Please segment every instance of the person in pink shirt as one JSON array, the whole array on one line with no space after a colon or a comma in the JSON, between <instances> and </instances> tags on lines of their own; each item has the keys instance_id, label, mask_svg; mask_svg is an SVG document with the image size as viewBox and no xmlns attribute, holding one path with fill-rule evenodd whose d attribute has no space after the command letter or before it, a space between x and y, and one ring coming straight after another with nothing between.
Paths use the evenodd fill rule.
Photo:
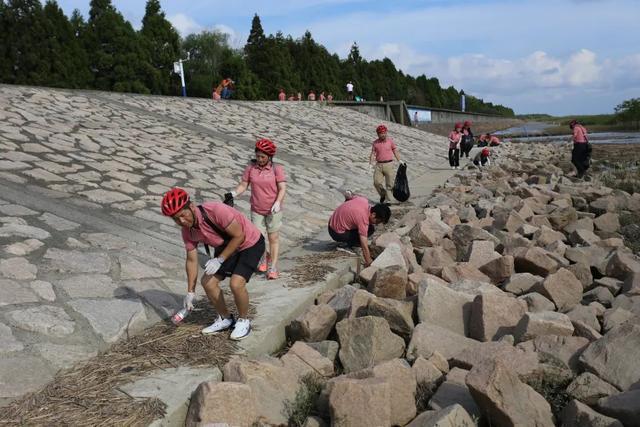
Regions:
<instances>
[{"instance_id":1,"label":"person in pink shirt","mask_svg":"<svg viewBox=\"0 0 640 427\"><path fill-rule=\"evenodd\" d=\"M324 102L326 99L325 92L323 92L325 91L321 92L319 96L319 100L320 102Z\"/></svg>"},{"instance_id":2,"label":"person in pink shirt","mask_svg":"<svg viewBox=\"0 0 640 427\"><path fill-rule=\"evenodd\" d=\"M380 203L391 202L393 186L395 174L395 169L392 162L394 158L399 162L404 163L400 160L400 156L396 145L392 138L387 136L387 127L384 125L379 125L376 129L378 138L373 142L369 160L370 168L374 168L374 175L373 180L374 186L380 197Z\"/></svg>"},{"instance_id":3,"label":"person in pink shirt","mask_svg":"<svg viewBox=\"0 0 640 427\"><path fill-rule=\"evenodd\" d=\"M274 164L273 157L276 153L276 145L268 139L260 139L255 146L255 159L245 169L241 181L234 191L225 194L225 200L232 199L241 194L251 187L251 196L250 200L251 212L251 220L261 232L267 235L269 242L269 250L263 254L258 265L258 271L267 273L267 280L277 279L279 275L277 266L279 254L279 231L282 225L282 205L286 191L286 178L283 166L279 164Z\"/></svg>"},{"instance_id":4,"label":"person in pink shirt","mask_svg":"<svg viewBox=\"0 0 640 427\"><path fill-rule=\"evenodd\" d=\"M278 100L281 101L286 101L286 94L284 90L284 89L281 88L278 95Z\"/></svg>"},{"instance_id":5,"label":"person in pink shirt","mask_svg":"<svg viewBox=\"0 0 640 427\"><path fill-rule=\"evenodd\" d=\"M186 251L187 294L183 302L184 308L192 311L198 272L198 258L197 245L203 242L209 258L204 265L204 274L201 279L201 283L210 301L218 313L217 321L202 330L202 334L213 334L234 327L230 338L236 340L244 339L250 332L251 326L248 316L249 300L246 284L254 273L265 248L264 238L258 229L240 212L231 207L219 202L206 202L201 205L197 205L191 201L186 191L176 187L165 193L161 202L161 210L163 215L171 217L177 225L181 227L182 237ZM230 276L230 287L240 316L235 321L227 308L219 283ZM209 246L215 249L212 255Z\"/></svg>"},{"instance_id":6,"label":"person in pink shirt","mask_svg":"<svg viewBox=\"0 0 640 427\"><path fill-rule=\"evenodd\" d=\"M450 132L449 137L449 149L448 156L451 169L458 169L459 167L460 148L462 137L462 123L456 123L453 131Z\"/></svg>"},{"instance_id":7,"label":"person in pink shirt","mask_svg":"<svg viewBox=\"0 0 640 427\"><path fill-rule=\"evenodd\" d=\"M577 171L577 178L583 178L590 165L591 148L588 140L588 136L586 128L575 120L569 122L569 126L572 131L572 140L573 144L572 155L572 160L571 160Z\"/></svg>"},{"instance_id":8,"label":"person in pink shirt","mask_svg":"<svg viewBox=\"0 0 640 427\"><path fill-rule=\"evenodd\" d=\"M314 101L316 100L316 96L314 91L310 91L308 94L308 98L307 96L308 101Z\"/></svg>"},{"instance_id":9,"label":"person in pink shirt","mask_svg":"<svg viewBox=\"0 0 640 427\"><path fill-rule=\"evenodd\" d=\"M327 102L329 102L329 103L333 101L333 96L330 92L327 96Z\"/></svg>"},{"instance_id":10,"label":"person in pink shirt","mask_svg":"<svg viewBox=\"0 0 640 427\"><path fill-rule=\"evenodd\" d=\"M350 247L360 245L366 266L370 266L372 259L368 245L368 238L372 235L375 230L375 225L382 223L386 223L390 220L391 212L389 206L382 204L378 204L371 206L366 198L361 196L352 196L349 194L346 201L343 203L334 211L329 220L328 229L329 234L334 241L345 243Z\"/></svg>"}]
</instances>

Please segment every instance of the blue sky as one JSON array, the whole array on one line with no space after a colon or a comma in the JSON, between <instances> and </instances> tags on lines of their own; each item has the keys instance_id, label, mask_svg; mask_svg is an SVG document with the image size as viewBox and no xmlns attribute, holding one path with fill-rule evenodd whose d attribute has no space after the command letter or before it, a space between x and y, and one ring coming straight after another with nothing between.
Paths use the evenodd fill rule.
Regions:
<instances>
[{"instance_id":1,"label":"blue sky","mask_svg":"<svg viewBox=\"0 0 640 427\"><path fill-rule=\"evenodd\" d=\"M389 58L406 73L438 77L444 87L451 84L485 100L510 106L518 113L542 112L562 115L608 113L623 100L640 96L640 0L412 0L388 2L361 0L247 0L229 1L205 0L160 0L168 18L184 36L192 32L215 29L229 33L233 43L240 48L246 40L254 12L260 16L266 33L279 31L299 38L308 28L316 41L344 58L352 43L357 42L364 57L371 59ZM145 0L113 0L113 4L138 29L144 12ZM68 16L77 7L86 17L90 0L58 0Z\"/></svg>"}]
</instances>

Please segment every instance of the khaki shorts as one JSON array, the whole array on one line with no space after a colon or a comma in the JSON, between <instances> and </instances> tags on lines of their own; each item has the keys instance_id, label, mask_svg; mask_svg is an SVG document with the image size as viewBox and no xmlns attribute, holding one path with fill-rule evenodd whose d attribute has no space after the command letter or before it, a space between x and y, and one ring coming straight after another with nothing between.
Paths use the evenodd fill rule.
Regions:
<instances>
[{"instance_id":1,"label":"khaki shorts","mask_svg":"<svg viewBox=\"0 0 640 427\"><path fill-rule=\"evenodd\" d=\"M253 224L260 230L263 235L270 233L278 232L282 225L283 212L281 211L274 214L265 215L261 215L251 211L250 219Z\"/></svg>"}]
</instances>

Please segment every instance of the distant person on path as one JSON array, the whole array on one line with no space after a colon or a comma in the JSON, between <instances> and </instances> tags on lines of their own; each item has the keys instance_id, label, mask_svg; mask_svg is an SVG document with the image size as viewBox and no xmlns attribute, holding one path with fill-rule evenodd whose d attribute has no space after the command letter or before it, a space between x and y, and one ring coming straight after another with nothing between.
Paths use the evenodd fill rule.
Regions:
<instances>
[{"instance_id":1,"label":"distant person on path","mask_svg":"<svg viewBox=\"0 0 640 427\"><path fill-rule=\"evenodd\" d=\"M329 102L329 103L333 101L333 96L330 92L327 96L327 102Z\"/></svg>"},{"instance_id":2,"label":"distant person on path","mask_svg":"<svg viewBox=\"0 0 640 427\"><path fill-rule=\"evenodd\" d=\"M350 247L360 245L366 268L372 263L372 258L369 250L368 239L375 231L375 225L382 223L386 224L389 220L391 215L390 209L387 205L381 204L370 206L369 202L364 196L348 196L346 201L339 206L333 213L330 218L328 226L328 231L332 239L337 242L345 243Z\"/></svg>"},{"instance_id":3,"label":"distant person on path","mask_svg":"<svg viewBox=\"0 0 640 427\"><path fill-rule=\"evenodd\" d=\"M354 100L354 86L351 80L346 85L347 96L347 100L351 101Z\"/></svg>"},{"instance_id":4,"label":"distant person on path","mask_svg":"<svg viewBox=\"0 0 640 427\"><path fill-rule=\"evenodd\" d=\"M458 169L459 166L460 148L462 137L462 123L456 123L453 131L450 132L449 137L449 153L448 151L449 162L451 169Z\"/></svg>"},{"instance_id":5,"label":"distant person on path","mask_svg":"<svg viewBox=\"0 0 640 427\"><path fill-rule=\"evenodd\" d=\"M300 92L298 92L297 97L297 101L301 101L303 100L302 93Z\"/></svg>"},{"instance_id":6,"label":"distant person on path","mask_svg":"<svg viewBox=\"0 0 640 427\"><path fill-rule=\"evenodd\" d=\"M309 101L314 101L316 100L316 96L314 91L310 91L308 94L307 99Z\"/></svg>"},{"instance_id":7,"label":"distant person on path","mask_svg":"<svg viewBox=\"0 0 640 427\"><path fill-rule=\"evenodd\" d=\"M245 286L255 271L265 248L264 238L257 229L243 214L231 207L219 202L206 202L198 206L190 200L188 193L180 188L173 188L164 195L160 205L163 215L171 217L182 230L182 237L186 251L187 294L184 299L183 307L192 310L196 294L195 290L198 274L198 258L197 245L202 242L209 253L209 247L215 248L205 265L201 283L211 303L215 308L218 316L215 322L202 330L202 334L213 334L234 327L229 338L236 340L244 338L250 333L251 327L248 316L249 306L249 296ZM228 310L219 283L230 276L230 286L239 315L236 321Z\"/></svg>"},{"instance_id":8,"label":"distant person on path","mask_svg":"<svg viewBox=\"0 0 640 427\"><path fill-rule=\"evenodd\" d=\"M251 221L262 233L268 237L269 249L262 256L258 265L258 271L267 273L267 280L277 279L279 275L277 266L279 254L279 233L282 223L282 205L286 190L286 178L284 169L282 165L273 163L273 158L276 153L276 145L268 139L260 139L255 146L255 159L245 169L241 181L237 186L235 190L225 194L225 200L234 198L246 191L251 185L251 196L250 201L251 211L250 215Z\"/></svg>"},{"instance_id":9,"label":"distant person on path","mask_svg":"<svg viewBox=\"0 0 640 427\"><path fill-rule=\"evenodd\" d=\"M474 144L474 137L470 127L472 123L469 121L465 121L463 124L462 130L461 153L461 157L469 157L469 154Z\"/></svg>"},{"instance_id":10,"label":"distant person on path","mask_svg":"<svg viewBox=\"0 0 640 427\"><path fill-rule=\"evenodd\" d=\"M221 95L222 99L230 99L235 88L234 86L235 82L230 78L225 78L221 83L222 88Z\"/></svg>"},{"instance_id":11,"label":"distant person on path","mask_svg":"<svg viewBox=\"0 0 640 427\"><path fill-rule=\"evenodd\" d=\"M577 171L577 178L583 178L589 167L590 157L590 148L588 140L588 136L586 128L575 120L573 120L568 124L573 133L572 138L573 143L572 156L572 160L571 160Z\"/></svg>"},{"instance_id":12,"label":"distant person on path","mask_svg":"<svg viewBox=\"0 0 640 427\"><path fill-rule=\"evenodd\" d=\"M219 86L213 91L212 95L212 99L215 101L219 101L221 98L221 97L220 93L222 89L221 86Z\"/></svg>"},{"instance_id":13,"label":"distant person on path","mask_svg":"<svg viewBox=\"0 0 640 427\"><path fill-rule=\"evenodd\" d=\"M325 102L326 100L325 92L323 91L322 91L319 96L319 101L321 102Z\"/></svg>"},{"instance_id":14,"label":"distant person on path","mask_svg":"<svg viewBox=\"0 0 640 427\"><path fill-rule=\"evenodd\" d=\"M418 118L419 116L417 111L415 111L414 114L414 126L418 127Z\"/></svg>"},{"instance_id":15,"label":"distant person on path","mask_svg":"<svg viewBox=\"0 0 640 427\"><path fill-rule=\"evenodd\" d=\"M395 169L392 162L394 157L397 161L402 163L397 147L393 139L387 136L387 127L384 125L379 125L376 129L378 138L373 142L369 161L370 167L374 167L374 186L380 197L380 203L392 202L392 194L395 175Z\"/></svg>"},{"instance_id":16,"label":"distant person on path","mask_svg":"<svg viewBox=\"0 0 640 427\"><path fill-rule=\"evenodd\" d=\"M491 153L489 148L485 147L473 157L473 164L481 168L490 165L490 157Z\"/></svg>"},{"instance_id":17,"label":"distant person on path","mask_svg":"<svg viewBox=\"0 0 640 427\"><path fill-rule=\"evenodd\" d=\"M295 94L294 95L293 93L289 96L288 101L295 101L297 100Z\"/></svg>"},{"instance_id":18,"label":"distant person on path","mask_svg":"<svg viewBox=\"0 0 640 427\"><path fill-rule=\"evenodd\" d=\"M286 94L284 90L284 89L281 88L278 95L278 100L281 101L286 101Z\"/></svg>"}]
</instances>

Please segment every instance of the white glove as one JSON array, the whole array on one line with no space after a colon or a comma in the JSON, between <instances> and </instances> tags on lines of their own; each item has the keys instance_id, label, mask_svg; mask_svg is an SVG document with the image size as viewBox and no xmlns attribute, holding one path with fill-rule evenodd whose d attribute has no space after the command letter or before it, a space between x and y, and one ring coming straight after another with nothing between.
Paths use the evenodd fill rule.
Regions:
<instances>
[{"instance_id":1,"label":"white glove","mask_svg":"<svg viewBox=\"0 0 640 427\"><path fill-rule=\"evenodd\" d=\"M193 300L194 302L196 296L195 292L188 292L185 297L183 301L183 307L191 311L194 307L193 304Z\"/></svg>"},{"instance_id":2,"label":"white glove","mask_svg":"<svg viewBox=\"0 0 640 427\"><path fill-rule=\"evenodd\" d=\"M276 201L273 205L271 209L271 213L274 214L280 211L281 210L281 206L280 202Z\"/></svg>"},{"instance_id":3,"label":"white glove","mask_svg":"<svg viewBox=\"0 0 640 427\"><path fill-rule=\"evenodd\" d=\"M233 198L234 196L234 199L237 195L237 192L236 191L232 191L230 192Z\"/></svg>"},{"instance_id":4,"label":"white glove","mask_svg":"<svg viewBox=\"0 0 640 427\"><path fill-rule=\"evenodd\" d=\"M402 160L401 160L398 162L402 165L406 166L406 161Z\"/></svg>"},{"instance_id":5,"label":"white glove","mask_svg":"<svg viewBox=\"0 0 640 427\"><path fill-rule=\"evenodd\" d=\"M208 261L205 265L205 273L208 275L214 275L220 268L222 264L222 262L221 258L217 257L218 258L213 258Z\"/></svg>"}]
</instances>

